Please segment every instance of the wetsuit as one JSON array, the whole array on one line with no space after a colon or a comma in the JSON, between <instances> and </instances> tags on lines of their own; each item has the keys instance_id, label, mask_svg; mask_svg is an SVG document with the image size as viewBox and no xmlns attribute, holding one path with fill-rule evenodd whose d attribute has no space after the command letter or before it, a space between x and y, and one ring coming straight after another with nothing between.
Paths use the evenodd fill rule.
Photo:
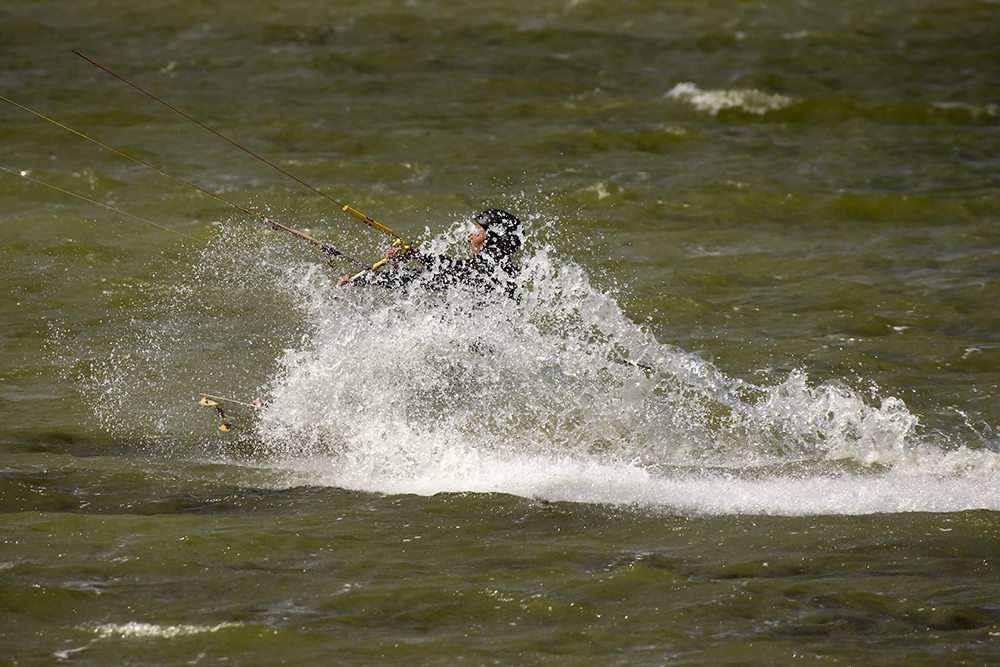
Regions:
<instances>
[{"instance_id":1,"label":"wetsuit","mask_svg":"<svg viewBox=\"0 0 1000 667\"><path fill-rule=\"evenodd\" d=\"M481 289L485 294L499 289L509 297L516 299L518 289L516 281L520 269L505 257L498 258L484 246L484 250L474 257L466 259L457 259L439 255L425 255L418 252L413 258L425 265L427 270L422 271L399 268L391 268L366 279L367 284L395 287L418 283L428 289L439 290L458 285L467 285Z\"/></svg>"},{"instance_id":2,"label":"wetsuit","mask_svg":"<svg viewBox=\"0 0 1000 667\"><path fill-rule=\"evenodd\" d=\"M438 255L426 255L416 250L410 258L418 260L427 267L426 272L393 267L365 278L364 283L389 287L397 287L419 282L428 289L438 290L458 285L468 285L478 289L483 295L500 290L510 298L519 301L517 279L520 269L511 261L514 254L520 249L522 241L519 233L520 221L511 213L498 209L489 209L477 215L474 220L486 235L477 254L467 259L456 259Z\"/></svg>"}]
</instances>

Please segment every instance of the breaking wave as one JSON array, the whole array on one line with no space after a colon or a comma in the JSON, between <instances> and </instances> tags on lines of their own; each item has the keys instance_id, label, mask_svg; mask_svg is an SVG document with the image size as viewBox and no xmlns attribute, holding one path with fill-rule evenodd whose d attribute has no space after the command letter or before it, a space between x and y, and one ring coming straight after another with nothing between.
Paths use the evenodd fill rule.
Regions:
<instances>
[{"instance_id":1,"label":"breaking wave","mask_svg":"<svg viewBox=\"0 0 1000 667\"><path fill-rule=\"evenodd\" d=\"M802 123L843 121L858 118L880 122L928 125L994 125L1000 121L1000 107L991 101L978 103L949 101L931 102L908 100L866 100L850 95L827 97L800 97L752 89L703 89L693 82L681 82L672 87L662 98L693 108L698 113L729 120L738 119Z\"/></svg>"},{"instance_id":2,"label":"breaking wave","mask_svg":"<svg viewBox=\"0 0 1000 667\"><path fill-rule=\"evenodd\" d=\"M700 111L706 112L715 117L723 110L735 109L757 115L763 115L769 112L788 107L795 103L795 99L784 95L767 93L756 90L702 90L695 84L688 81L678 84L665 94L666 98L688 103Z\"/></svg>"}]
</instances>

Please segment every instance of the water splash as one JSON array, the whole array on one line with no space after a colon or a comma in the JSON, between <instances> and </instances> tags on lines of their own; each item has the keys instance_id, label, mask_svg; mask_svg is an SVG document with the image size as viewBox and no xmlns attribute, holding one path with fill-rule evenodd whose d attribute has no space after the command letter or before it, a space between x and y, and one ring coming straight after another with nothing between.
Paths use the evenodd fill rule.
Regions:
<instances>
[{"instance_id":1,"label":"water splash","mask_svg":"<svg viewBox=\"0 0 1000 667\"><path fill-rule=\"evenodd\" d=\"M702 356L659 342L648 329L629 320L613 296L595 287L579 264L555 254L540 231L529 228L529 252L522 258L521 300L491 299L460 289L438 292L333 287L321 267L302 265L277 273L210 263L212 282L225 278L229 287L263 281L286 298L284 317L294 314L295 324L280 350L271 346L272 362L259 389L268 403L242 435L243 461L287 473L287 483L326 485L381 493L500 492L547 499L662 507L672 511L788 513L954 510L997 505L996 472L1000 459L994 452L937 446L918 435L918 420L897 397L870 399L839 383L811 384L805 372L793 371L776 384L764 385L730 377ZM136 364L135 351L119 350L107 392L136 383L124 376L168 357L161 351ZM152 349L197 326L198 308L177 309L177 303L195 303L185 297L168 308L174 318L187 313ZM438 252L461 235L460 224L424 245ZM162 433L175 440L179 421L161 417ZM210 455L231 456L224 446ZM163 378L145 381L167 386Z\"/></svg>"}]
</instances>

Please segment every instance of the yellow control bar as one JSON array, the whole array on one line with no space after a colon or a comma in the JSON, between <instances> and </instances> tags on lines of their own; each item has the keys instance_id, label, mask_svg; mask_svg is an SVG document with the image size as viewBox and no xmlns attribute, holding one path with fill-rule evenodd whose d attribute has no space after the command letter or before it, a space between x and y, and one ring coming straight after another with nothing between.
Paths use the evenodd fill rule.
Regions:
<instances>
[{"instance_id":1,"label":"yellow control bar","mask_svg":"<svg viewBox=\"0 0 1000 667\"><path fill-rule=\"evenodd\" d=\"M368 216L346 205L342 208L346 212L376 229L390 236L400 238L397 234L387 227L379 223Z\"/></svg>"}]
</instances>

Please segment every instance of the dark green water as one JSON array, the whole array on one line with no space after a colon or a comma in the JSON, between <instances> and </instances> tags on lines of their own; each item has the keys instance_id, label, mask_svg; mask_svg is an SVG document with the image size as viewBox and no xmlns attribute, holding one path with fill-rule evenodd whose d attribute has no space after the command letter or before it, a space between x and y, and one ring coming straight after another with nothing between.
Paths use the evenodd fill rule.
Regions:
<instances>
[{"instance_id":1,"label":"dark green water","mask_svg":"<svg viewBox=\"0 0 1000 667\"><path fill-rule=\"evenodd\" d=\"M328 267L318 251L224 204L9 104L1 108L0 202L0 512L0 654L7 665L173 665L177 664L988 665L1000 655L1000 476L1000 308L1000 4L980 1L710 2L167 2L12 2L0 16L0 95L367 262L382 255L389 242L324 199L71 53L74 48L329 194L426 247L461 256L471 213L498 205L525 220L522 300L477 307L465 292L432 295L331 287L352 263ZM241 430L224 434L202 394L267 400L263 410L231 405ZM152 225L53 189L38 180L148 220Z\"/></svg>"}]
</instances>

